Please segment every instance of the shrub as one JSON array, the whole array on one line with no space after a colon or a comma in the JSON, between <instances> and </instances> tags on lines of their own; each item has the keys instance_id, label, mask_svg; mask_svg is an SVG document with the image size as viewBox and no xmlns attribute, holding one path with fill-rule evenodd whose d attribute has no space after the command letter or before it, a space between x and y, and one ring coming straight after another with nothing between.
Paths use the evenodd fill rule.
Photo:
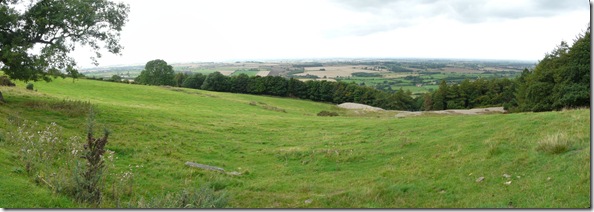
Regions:
<instances>
[{"instance_id":1,"label":"shrub","mask_svg":"<svg viewBox=\"0 0 594 212\"><path fill-rule=\"evenodd\" d=\"M560 154L565 152L569 150L570 148L570 143L568 138L566 134L562 133L555 133L557 134L550 135L548 136L544 139L539 142L538 143L537 150L540 151L547 153L554 154Z\"/></svg>"},{"instance_id":2,"label":"shrub","mask_svg":"<svg viewBox=\"0 0 594 212\"><path fill-rule=\"evenodd\" d=\"M338 116L339 114L335 112L323 111L320 112L316 115L319 116Z\"/></svg>"},{"instance_id":3,"label":"shrub","mask_svg":"<svg viewBox=\"0 0 594 212\"><path fill-rule=\"evenodd\" d=\"M34 90L34 85L32 83L28 83L26 86L26 89L29 90Z\"/></svg>"}]
</instances>

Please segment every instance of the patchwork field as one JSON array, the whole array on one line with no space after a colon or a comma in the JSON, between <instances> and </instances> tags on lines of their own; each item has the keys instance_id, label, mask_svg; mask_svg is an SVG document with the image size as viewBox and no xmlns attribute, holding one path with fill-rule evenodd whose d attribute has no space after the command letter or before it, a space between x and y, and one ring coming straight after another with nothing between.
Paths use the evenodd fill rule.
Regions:
<instances>
[{"instance_id":1,"label":"patchwork field","mask_svg":"<svg viewBox=\"0 0 594 212\"><path fill-rule=\"evenodd\" d=\"M133 190L129 196L122 196L121 203L139 201L140 196L148 197L207 184L230 199L226 207L247 208L557 208L587 208L591 207L590 138L590 110L586 109L538 113L463 115L434 114L397 118L398 112L388 111L371 112L340 109L334 105L294 99L211 92L190 89L135 85L85 80L57 79L52 83L36 82L35 91L25 90L22 81L14 88L0 87L7 102L0 105L0 198L0 207L82 207L70 197L52 193L47 185L26 174L17 158L18 147L6 142L15 127L9 123L9 117L37 121L42 127L54 122L60 126L65 136L84 136L86 115L73 114L54 106L65 100L89 101L97 110L97 122L111 131L106 148L115 152L115 165L109 173L132 172L134 181L129 185ZM184 166L187 161L220 167L240 175L231 175ZM117 202L109 197L114 194L108 190L102 207L115 207ZM323 110L339 113L338 117L321 117L315 115ZM549 151L546 147L559 144L566 148L559 152ZM550 139L558 135L561 140Z\"/></svg>"}]
</instances>

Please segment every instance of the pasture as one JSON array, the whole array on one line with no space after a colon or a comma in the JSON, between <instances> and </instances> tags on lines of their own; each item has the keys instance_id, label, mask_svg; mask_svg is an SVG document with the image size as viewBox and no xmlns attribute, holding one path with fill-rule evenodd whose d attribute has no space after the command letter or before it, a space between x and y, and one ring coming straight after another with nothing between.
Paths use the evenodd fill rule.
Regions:
<instances>
[{"instance_id":1,"label":"pasture","mask_svg":"<svg viewBox=\"0 0 594 212\"><path fill-rule=\"evenodd\" d=\"M134 177L132 195L123 197L122 202L138 201L139 196L153 196L190 187L209 185L218 192L227 194L230 199L227 207L244 208L584 208L590 208L590 111L585 109L538 113L492 114L471 116L434 114L396 119L397 112L355 112L342 109L330 104L284 98L213 92L181 88L135 85L86 80L57 79L50 83L35 82L37 92L26 90L22 81L14 88L0 87L7 103L0 105L0 162L2 173L0 207L81 207L69 198L48 192L48 187L22 171L21 164L14 160L17 148L4 142L13 127L8 123L8 116L38 122L43 126L56 122L66 136L85 135L85 115L72 115L52 107L33 107L37 105L65 100L89 101L97 110L96 122L112 131L106 148L115 151L116 160L111 173L131 172ZM543 141L558 133L566 135L564 142L568 150L558 153L542 151ZM183 164L187 161L211 165L242 174L237 176L193 168ZM320 117L315 115L322 110L336 112L338 117ZM115 201L107 199L101 207L115 207Z\"/></svg>"}]
</instances>

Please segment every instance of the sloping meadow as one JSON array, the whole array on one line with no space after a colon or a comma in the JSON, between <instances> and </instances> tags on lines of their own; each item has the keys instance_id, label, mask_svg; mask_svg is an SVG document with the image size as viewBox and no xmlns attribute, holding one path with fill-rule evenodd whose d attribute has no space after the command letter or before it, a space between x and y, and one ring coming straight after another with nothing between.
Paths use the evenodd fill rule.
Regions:
<instances>
[{"instance_id":1,"label":"sloping meadow","mask_svg":"<svg viewBox=\"0 0 594 212\"><path fill-rule=\"evenodd\" d=\"M84 80L57 79L50 83L36 82L37 92L25 90L23 82L15 88L0 88L8 102L0 106L0 116L3 177L20 182L28 180L23 186L51 189L18 169L23 165L10 159L16 157L15 146L5 145L11 128L10 118L38 122L41 127L56 122L65 137L85 135L85 114L78 111L90 104L95 107L97 124L110 130L110 136L106 148L114 153L114 163L109 172L114 175L129 173L134 179L125 185L127 189L124 193L105 191L106 199L101 207L123 207L122 202L140 202L145 198L189 188L210 187L216 192L225 194L228 199L227 207L254 208L483 208L590 208L590 110L586 109L539 113L490 114L473 116L459 115L438 115L397 118L383 115L356 117L334 105L293 99L211 92L179 88L133 85ZM31 205L29 207L74 207L61 196L51 204ZM186 161L223 168L223 172L186 167ZM340 116L328 117L315 116L321 111L337 112ZM49 201L52 197L42 196L39 201ZM9 201L0 207L13 207Z\"/></svg>"}]
</instances>

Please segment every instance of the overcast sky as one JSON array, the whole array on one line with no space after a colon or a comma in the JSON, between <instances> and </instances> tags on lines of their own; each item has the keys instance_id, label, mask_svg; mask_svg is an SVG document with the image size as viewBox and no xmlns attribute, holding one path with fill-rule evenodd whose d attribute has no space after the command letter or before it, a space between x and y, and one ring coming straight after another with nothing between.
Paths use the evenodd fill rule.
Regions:
<instances>
[{"instance_id":1,"label":"overcast sky","mask_svg":"<svg viewBox=\"0 0 594 212\"><path fill-rule=\"evenodd\" d=\"M142 64L154 59L164 59L167 63L249 60L349 57L434 58L529 60L536 62L563 40L572 43L577 34L585 31L590 19L590 3L583 0L166 0L119 0L130 5L129 21L121 33L121 43L124 47L123 56L117 56L106 53L99 61L100 66ZM78 48L72 55L81 67L91 67L90 50Z\"/></svg>"}]
</instances>

